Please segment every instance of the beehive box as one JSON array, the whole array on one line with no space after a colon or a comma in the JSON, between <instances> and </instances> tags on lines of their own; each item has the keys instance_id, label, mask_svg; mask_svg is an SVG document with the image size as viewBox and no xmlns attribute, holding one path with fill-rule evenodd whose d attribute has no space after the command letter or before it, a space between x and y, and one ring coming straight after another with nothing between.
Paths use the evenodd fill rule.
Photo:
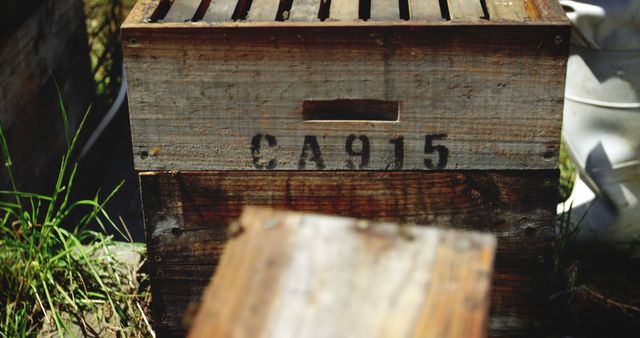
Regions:
<instances>
[{"instance_id":1,"label":"beehive box","mask_svg":"<svg viewBox=\"0 0 640 338\"><path fill-rule=\"evenodd\" d=\"M136 170L141 171L142 194L151 263L154 320L161 335L182 335L182 313L189 302L197 301L213 270L226 238L226 226L238 217L243 205L249 204L353 217L493 231L499 239L492 299L491 335L530 335L539 327L545 282L546 254L553 232L557 187L557 167L565 74L570 28L559 5L553 0L486 1L474 0L345 1L273 0L168 1L140 0L122 27Z\"/></svg>"}]
</instances>

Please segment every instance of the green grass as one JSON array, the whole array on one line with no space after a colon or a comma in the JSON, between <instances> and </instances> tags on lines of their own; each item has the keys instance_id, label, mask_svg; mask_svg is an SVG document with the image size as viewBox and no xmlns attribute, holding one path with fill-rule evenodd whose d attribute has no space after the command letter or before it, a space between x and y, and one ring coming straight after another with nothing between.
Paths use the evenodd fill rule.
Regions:
<instances>
[{"instance_id":1,"label":"green grass","mask_svg":"<svg viewBox=\"0 0 640 338\"><path fill-rule=\"evenodd\" d=\"M13 174L13 164L4 132L0 125L0 145L11 187L0 191L0 337L35 337L44 327L51 326L59 336L89 335L98 336L112 335L124 337L153 335L143 310L149 294L140 291L137 271L132 271L113 253L117 246L111 236L105 235L108 226L126 236L126 227L118 227L104 210L105 205L117 192L121 185L101 199L98 192L93 199L81 200L72 200L71 195L78 166L72 161L80 132L88 115L87 110L75 135L71 135L63 108L63 119L69 146L62 158L52 195L48 196L18 190ZM89 230L89 224L98 224L102 231Z\"/></svg>"}]
</instances>

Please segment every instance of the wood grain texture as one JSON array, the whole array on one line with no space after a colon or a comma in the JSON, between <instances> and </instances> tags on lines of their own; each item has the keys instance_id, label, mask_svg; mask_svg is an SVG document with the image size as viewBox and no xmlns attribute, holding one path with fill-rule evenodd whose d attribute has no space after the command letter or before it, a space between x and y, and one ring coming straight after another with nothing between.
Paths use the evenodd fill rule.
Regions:
<instances>
[{"instance_id":1,"label":"wood grain texture","mask_svg":"<svg viewBox=\"0 0 640 338\"><path fill-rule=\"evenodd\" d=\"M164 18L162 22L184 22L191 21L195 14L197 9L201 2L201 0L175 0Z\"/></svg>"},{"instance_id":2,"label":"wood grain texture","mask_svg":"<svg viewBox=\"0 0 640 338\"><path fill-rule=\"evenodd\" d=\"M357 21L359 18L359 1L355 0L331 0L328 20L343 21Z\"/></svg>"},{"instance_id":3,"label":"wood grain texture","mask_svg":"<svg viewBox=\"0 0 640 338\"><path fill-rule=\"evenodd\" d=\"M489 234L417 226L407 227L392 223L373 223L364 220L271 210L266 208L246 207L237 225L242 231L226 245L220 264L203 297L203 302L188 337L278 337L399 337L458 337L462 338L485 337L492 267L495 248L495 237Z\"/></svg>"},{"instance_id":4,"label":"wood grain texture","mask_svg":"<svg viewBox=\"0 0 640 338\"><path fill-rule=\"evenodd\" d=\"M214 172L166 174L143 173L140 177L147 235L153 298L152 310L157 331L165 336L183 335L182 314L188 303L198 301L218 261L227 237L227 225L237 219L244 205L262 205L276 208L395 222L430 225L493 232L498 238L495 276L492 287L492 313L490 324L490 336L509 336L536 335L544 302L545 274L547 270L546 253L554 231L555 207L557 199L557 170L512 171L392 172Z\"/></svg>"},{"instance_id":5,"label":"wood grain texture","mask_svg":"<svg viewBox=\"0 0 640 338\"><path fill-rule=\"evenodd\" d=\"M529 169L556 168L561 125L567 52L567 44L556 45L556 35L568 39L570 26L463 26L329 26L286 29L257 25L238 29L234 26L200 27L148 30L136 28L125 29L125 53L136 170L255 170L268 168L271 160L276 159L274 170L330 170ZM338 99L366 99L400 102L399 122L354 121L304 122L302 111L304 100L333 100ZM394 140L403 137L403 164L397 166ZM363 145L362 135L368 138L370 155L367 162L357 155ZM307 136L314 136L322 161L316 160ZM351 153L345 150L350 135L356 136ZM447 148L447 159L439 159L438 145ZM252 142L257 135L260 149L256 152ZM267 143L266 135L274 136L275 142Z\"/></svg>"},{"instance_id":6,"label":"wood grain texture","mask_svg":"<svg viewBox=\"0 0 640 338\"><path fill-rule=\"evenodd\" d=\"M526 0L486 0L486 6L491 20L521 21L530 19L527 9L525 6Z\"/></svg>"},{"instance_id":7,"label":"wood grain texture","mask_svg":"<svg viewBox=\"0 0 640 338\"><path fill-rule=\"evenodd\" d=\"M482 20L485 16L480 0L447 0L448 7L451 20L458 21L475 21Z\"/></svg>"},{"instance_id":8,"label":"wood grain texture","mask_svg":"<svg viewBox=\"0 0 640 338\"><path fill-rule=\"evenodd\" d=\"M248 21L262 22L275 21L277 13L280 0L253 0L247 16Z\"/></svg>"},{"instance_id":9,"label":"wood grain texture","mask_svg":"<svg viewBox=\"0 0 640 338\"><path fill-rule=\"evenodd\" d=\"M317 21L321 2L320 0L293 0L289 15L289 21Z\"/></svg>"},{"instance_id":10,"label":"wood grain texture","mask_svg":"<svg viewBox=\"0 0 640 338\"><path fill-rule=\"evenodd\" d=\"M212 0L204 16L202 21L209 22L218 22L231 21L233 14L239 0Z\"/></svg>"},{"instance_id":11,"label":"wood grain texture","mask_svg":"<svg viewBox=\"0 0 640 338\"><path fill-rule=\"evenodd\" d=\"M63 122L54 79L58 82L68 116L70 130L73 134L83 112L87 109L93 86L88 54L87 39L82 3L74 0L59 0L53 4L45 1L5 2L0 5L1 12L0 17L11 16L11 20L2 22L2 27L9 22L14 22L10 27L0 30L0 119L12 158L14 175L19 190L49 194L55 182L60 159L67 147ZM5 169L3 165L0 171L0 190L6 190L11 186Z\"/></svg>"},{"instance_id":12,"label":"wood grain texture","mask_svg":"<svg viewBox=\"0 0 640 338\"><path fill-rule=\"evenodd\" d=\"M536 13L540 16L540 20L547 21L568 22L568 19L566 15L559 2L555 0L530 0L526 2L526 4L529 11Z\"/></svg>"},{"instance_id":13,"label":"wood grain texture","mask_svg":"<svg viewBox=\"0 0 640 338\"><path fill-rule=\"evenodd\" d=\"M410 15L410 20L420 20L439 21L443 20L439 0L408 0Z\"/></svg>"},{"instance_id":14,"label":"wood grain texture","mask_svg":"<svg viewBox=\"0 0 640 338\"><path fill-rule=\"evenodd\" d=\"M371 0L370 15L370 20L377 21L392 21L400 19L399 6L399 0Z\"/></svg>"}]
</instances>

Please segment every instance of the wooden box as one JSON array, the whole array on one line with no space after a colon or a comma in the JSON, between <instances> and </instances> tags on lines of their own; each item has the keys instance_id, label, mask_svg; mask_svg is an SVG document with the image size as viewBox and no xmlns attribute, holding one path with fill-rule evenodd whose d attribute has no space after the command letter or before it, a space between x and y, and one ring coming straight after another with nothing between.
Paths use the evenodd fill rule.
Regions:
<instances>
[{"instance_id":1,"label":"wooden box","mask_svg":"<svg viewBox=\"0 0 640 338\"><path fill-rule=\"evenodd\" d=\"M546 251L553 234L563 96L570 26L556 0L481 1L477 0L398 0L328 0L219 0L140 0L122 27L136 170L141 171L142 194L149 246L155 324L160 334L180 336L182 312L190 301L197 301L214 268L226 238L225 227L238 217L243 205L249 204L370 219L492 231L499 238L492 302L491 335L531 334L539 324L545 281Z\"/></svg>"}]
</instances>

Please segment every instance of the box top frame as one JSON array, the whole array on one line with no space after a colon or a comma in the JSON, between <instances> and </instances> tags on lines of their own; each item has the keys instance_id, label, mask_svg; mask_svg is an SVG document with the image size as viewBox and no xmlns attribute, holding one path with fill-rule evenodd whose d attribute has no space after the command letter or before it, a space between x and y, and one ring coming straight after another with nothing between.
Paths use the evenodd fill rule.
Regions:
<instances>
[{"instance_id":1,"label":"box top frame","mask_svg":"<svg viewBox=\"0 0 640 338\"><path fill-rule=\"evenodd\" d=\"M322 21L293 21L289 20L283 21L260 21L244 19L240 20L229 20L217 22L203 21L171 22L165 22L161 19L166 15L174 0L139 0L133 8L121 27L125 35L127 30L150 29L223 29L267 27L276 28L297 28L308 27L312 28L335 27L411 27L448 26L522 26L570 26L570 23L566 17L559 3L555 0L523 0L531 6L535 6L532 10L537 17L524 20L489 18L470 19L466 18L431 20L427 19L369 20L340 21L329 19Z\"/></svg>"}]
</instances>

